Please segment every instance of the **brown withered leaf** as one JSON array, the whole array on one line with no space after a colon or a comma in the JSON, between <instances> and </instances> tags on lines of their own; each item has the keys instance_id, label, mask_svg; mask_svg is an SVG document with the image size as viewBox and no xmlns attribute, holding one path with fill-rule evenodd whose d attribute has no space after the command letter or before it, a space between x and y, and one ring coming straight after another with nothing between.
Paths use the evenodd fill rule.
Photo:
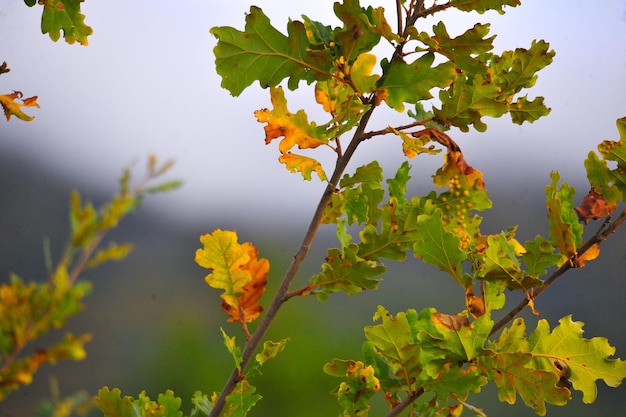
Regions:
<instances>
[{"instance_id":1,"label":"brown withered leaf","mask_svg":"<svg viewBox=\"0 0 626 417\"><path fill-rule=\"evenodd\" d=\"M597 220L610 214L616 207L615 203L608 204L602 195L596 192L592 187L588 194L583 200L580 206L574 207L580 221L583 221L586 225L591 220Z\"/></svg>"},{"instance_id":2,"label":"brown withered leaf","mask_svg":"<svg viewBox=\"0 0 626 417\"><path fill-rule=\"evenodd\" d=\"M454 331L458 331L465 326L469 326L469 320L467 316L458 314L454 315L450 315L442 313L436 312L432 314L432 319L435 325L440 325L450 330Z\"/></svg>"},{"instance_id":3,"label":"brown withered leaf","mask_svg":"<svg viewBox=\"0 0 626 417\"><path fill-rule=\"evenodd\" d=\"M486 310L484 295L476 296L472 288L468 288L466 291L466 304L469 311L475 319L485 314Z\"/></svg>"}]
</instances>

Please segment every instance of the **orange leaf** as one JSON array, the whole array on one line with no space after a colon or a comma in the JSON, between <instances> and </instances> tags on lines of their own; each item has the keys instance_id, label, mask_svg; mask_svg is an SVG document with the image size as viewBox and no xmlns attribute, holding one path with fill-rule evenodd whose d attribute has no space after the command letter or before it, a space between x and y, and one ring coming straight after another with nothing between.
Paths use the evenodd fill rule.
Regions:
<instances>
[{"instance_id":1,"label":"orange leaf","mask_svg":"<svg viewBox=\"0 0 626 417\"><path fill-rule=\"evenodd\" d=\"M0 94L0 104L4 111L7 121L14 115L21 120L26 121L31 121L35 118L22 112L21 107L40 107L37 102L37 96L29 97L31 98L22 99L23 95L21 91L15 91L10 94ZM16 100L22 100L21 103Z\"/></svg>"},{"instance_id":2,"label":"orange leaf","mask_svg":"<svg viewBox=\"0 0 626 417\"><path fill-rule=\"evenodd\" d=\"M306 113L301 110L294 114L289 112L282 87L270 88L271 100L274 107L274 110L264 109L258 110L254 113L258 121L267 124L264 128L266 135L265 143L268 144L275 138L283 137L279 145L280 152L284 154L289 151L292 147L296 146L300 149L315 148L328 142L315 136L316 125L313 123L309 123Z\"/></svg>"},{"instance_id":3,"label":"orange leaf","mask_svg":"<svg viewBox=\"0 0 626 417\"><path fill-rule=\"evenodd\" d=\"M230 315L229 322L250 322L256 319L263 310L262 306L258 304L260 298L266 289L267 281L267 275L269 271L269 260L262 258L258 260L258 250L250 243L244 243L242 246L246 251L250 257L250 261L241 267L249 272L252 278L250 282L243 286L243 294L237 300L237 306L230 305L225 301L222 302L222 308Z\"/></svg>"}]
</instances>

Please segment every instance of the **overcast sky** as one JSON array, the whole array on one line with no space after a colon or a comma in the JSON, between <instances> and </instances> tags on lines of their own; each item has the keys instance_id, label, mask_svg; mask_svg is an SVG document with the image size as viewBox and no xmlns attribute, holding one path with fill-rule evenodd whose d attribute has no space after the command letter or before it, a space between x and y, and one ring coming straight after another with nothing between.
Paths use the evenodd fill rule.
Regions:
<instances>
[{"instance_id":1,"label":"overcast sky","mask_svg":"<svg viewBox=\"0 0 626 417\"><path fill-rule=\"evenodd\" d=\"M236 99L220 88L220 78L215 74L212 50L216 41L208 30L215 26L231 26L243 30L245 13L253 3L263 9L278 29L285 32L287 17L297 19L302 14L334 26L338 24L332 13L332 1L239 1L190 0L171 2L113 0L101 1L89 0L82 4L87 22L94 30L87 47L54 43L40 32L41 7L27 8L22 1L0 0L0 62L6 61L12 71L0 77L0 91L20 90L27 96L38 95L41 109L26 109L37 118L28 124L14 119L0 122L0 151L29 156L32 166L45 165L82 187L94 183L111 190L122 169L138 161L142 163L150 153L178 161L173 175L186 182L182 191L157 201L166 211L190 219L226 213L282 219L289 214L308 218L324 186L317 181L305 184L299 175L290 174L277 161L277 144L264 145L263 126L254 119L253 110L269 106L269 93L256 84ZM452 133L473 166L484 171L487 185L515 179L543 189L551 169L560 169L563 179L573 183L584 179L583 159L602 139L616 139L615 119L626 115L623 97L626 89L626 4L621 0L528 0L502 17L494 12L483 15L443 12L435 17L444 19L451 34L458 35L477 22L492 22L492 33L498 34L495 51L529 46L533 39L545 39L557 53L553 64L541 72L535 89L529 91L529 97L544 96L553 113L532 125L513 126L506 115L501 120L486 119L490 129L485 133ZM387 139L366 144L359 159L362 163L373 157L381 160L389 176L402 159L399 140ZM291 110L315 106L310 88L289 96ZM382 128L388 123L407 121L399 116L388 116L375 118L373 128ZM413 166L435 166L441 163L440 156L411 161ZM387 10L393 10L393 0L380 1ZM420 26L420 30L430 30L434 20Z\"/></svg>"}]
</instances>

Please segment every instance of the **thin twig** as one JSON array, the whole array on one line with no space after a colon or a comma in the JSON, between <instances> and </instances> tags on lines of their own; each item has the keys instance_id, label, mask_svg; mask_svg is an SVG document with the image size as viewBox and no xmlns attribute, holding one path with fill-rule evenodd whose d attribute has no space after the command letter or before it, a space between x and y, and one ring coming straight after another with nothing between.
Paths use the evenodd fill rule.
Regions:
<instances>
[{"instance_id":1,"label":"thin twig","mask_svg":"<svg viewBox=\"0 0 626 417\"><path fill-rule=\"evenodd\" d=\"M413 122L409 124L395 127L391 128L397 131L401 131L424 125L433 119L430 118L419 121ZM375 136L386 135L394 132L391 129L387 128L384 129L377 130L375 131L371 131L363 134L363 139L369 139Z\"/></svg>"},{"instance_id":2,"label":"thin twig","mask_svg":"<svg viewBox=\"0 0 626 417\"><path fill-rule=\"evenodd\" d=\"M358 146L363 140L362 136L373 111L376 108L372 105L369 110L364 113L349 145L342 156L338 159L332 176L318 204L302 242L297 252L294 256L271 303L253 335L247 342L242 353L242 360L239 369L234 368L208 417L218 417L225 406L226 397L232 392L244 373L268 329L284 302L288 300L288 291L311 246L321 222L327 205L348 163Z\"/></svg>"},{"instance_id":3,"label":"thin twig","mask_svg":"<svg viewBox=\"0 0 626 417\"><path fill-rule=\"evenodd\" d=\"M421 386L416 392L411 395L407 396L404 400L397 404L385 417L397 417L408 407L421 396L425 391Z\"/></svg>"},{"instance_id":4,"label":"thin twig","mask_svg":"<svg viewBox=\"0 0 626 417\"><path fill-rule=\"evenodd\" d=\"M546 280L542 286L534 291L533 298L534 299L544 292L559 278L567 271L577 265L578 259L588 251L591 247L604 241L626 220L626 210L624 210L617 219L611 223L604 223L593 236L582 245L576 254L562 265ZM506 315L496 323L490 333L490 336L496 333L511 321L527 306L530 301L528 298L525 298Z\"/></svg>"}]
</instances>

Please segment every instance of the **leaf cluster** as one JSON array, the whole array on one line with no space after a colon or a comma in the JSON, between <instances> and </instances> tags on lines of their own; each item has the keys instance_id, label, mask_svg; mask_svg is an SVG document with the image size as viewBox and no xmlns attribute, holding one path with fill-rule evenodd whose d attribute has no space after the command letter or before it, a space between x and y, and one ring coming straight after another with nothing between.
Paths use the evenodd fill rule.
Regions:
<instances>
[{"instance_id":1,"label":"leaf cluster","mask_svg":"<svg viewBox=\"0 0 626 417\"><path fill-rule=\"evenodd\" d=\"M10 282L0 285L0 400L4 399L8 393L31 383L34 373L45 363L53 364L61 360L82 360L86 355L85 344L91 340L91 335L87 333L77 336L67 332L63 339L49 347L34 349L27 349L45 334L65 326L69 318L79 313L84 307L81 300L91 292L91 284L76 280L85 270L109 261L123 259L132 249L132 245L111 243L105 248L99 249L101 243L107 233L118 225L119 221L138 208L145 193L175 188L179 182L171 181L155 186L146 187L145 182L152 180L168 171L171 162L159 166L154 156L149 159L147 178L134 189L130 188L130 170L125 171L120 182L120 191L109 202L98 209L90 202L83 202L78 191L73 191L70 198L70 239L55 268L51 269L47 282L25 282L15 274L11 276Z\"/></svg>"},{"instance_id":2,"label":"leaf cluster","mask_svg":"<svg viewBox=\"0 0 626 417\"><path fill-rule=\"evenodd\" d=\"M260 7L251 7L242 31L227 26L210 29L218 41L213 51L223 87L236 97L255 82L269 91L272 108L259 109L253 114L264 127L266 145L278 138L279 162L308 181L314 174L327 185L302 243L267 310L261 305L270 264L249 241L240 245L236 232L217 229L200 237L202 247L196 251L196 264L211 271L204 280L219 291L228 321L240 323L246 342L242 349L222 328L224 345L234 360L234 369L221 392L210 395L194 394L192 416L245 416L260 397L250 380L261 373L261 366L285 348L287 339L276 342L265 340L265 333L286 300L315 294L322 301L339 291L351 295L378 288L388 261L401 262L412 256L448 274L463 290L465 309L449 314L431 307L392 314L380 305L374 316L375 325L366 327L361 359L332 359L323 371L342 380L334 392L343 416L368 416L370 399L380 394L394 416L409 408L416 416L460 415L466 409L480 416L485 414L468 401L490 381L497 387L499 400L514 404L518 397L538 415L546 415L546 404L565 405L571 398L571 389L581 391L584 403L595 401L597 379L617 387L626 375L626 362L611 357L616 353L605 338L582 338L582 323L565 316L553 330L543 318L528 336L525 321L515 316L527 306L538 315L535 299L569 267L583 267L599 254L599 244L626 219L625 211L612 224L609 218L626 196L626 118L617 120L620 141L604 141L585 161L591 190L578 207L574 204L575 190L552 172L546 191L548 234L523 243L516 239L517 226L492 234L482 234L480 213L491 207L482 173L471 165L449 132L486 131L485 117L509 116L514 124L531 123L550 113L542 97L529 98L526 91L535 85L538 72L551 63L554 55L547 42L535 39L529 47L495 53L489 25L480 23L453 37L442 20L427 30L416 22L450 8L466 12L505 11L505 6L518 6L520 0L453 0L428 6L422 0L397 1L397 28L388 24L383 7L362 7L358 0L346 0L333 6L340 25L333 28L302 15L302 20L289 20L285 34L275 28ZM71 242L49 285L76 291L63 293L66 314L42 323L43 332L78 311L85 288L74 282L80 271L105 261L123 258L131 247L114 244L95 253L103 235L137 207L144 192L175 189L177 182L130 190L128 171L121 180L121 192L101 210L72 193L70 216ZM433 176L433 191L419 197L408 193L411 165L405 160L388 179L377 161L364 164L351 173L343 173L360 143L390 135L397 137L406 158L442 154L443 162ZM100 389L95 403L106 416L182 416L180 400L169 390L153 401L143 391L136 399L121 396L119 389ZM81 0L44 1L42 28L56 42L62 30L67 42L85 44L91 31L80 12ZM339 245L329 250L320 271L302 289L289 290L320 224L335 224ZM282 83L294 91L303 84L313 85L314 99L325 113L323 122L312 121L304 110L290 110ZM367 131L372 113L383 106L409 117L409 123ZM16 290L1 289L15 305L32 304L36 309L41 290L16 282ZM507 291L520 291L525 299L499 322L493 322L492 312L506 308ZM65 355L84 356L83 342L68 338L47 362ZM28 104L16 92L2 101L7 119ZM330 149L337 158L332 172L309 154ZM607 217L603 227L588 242L583 242L584 224ZM25 330L4 335L0 341L9 353ZM148 170L151 178L167 170L151 159ZM381 46L391 48L389 56L379 60L372 52ZM13 379L28 378L32 358ZM247 324L261 318L253 332Z\"/></svg>"}]
</instances>

